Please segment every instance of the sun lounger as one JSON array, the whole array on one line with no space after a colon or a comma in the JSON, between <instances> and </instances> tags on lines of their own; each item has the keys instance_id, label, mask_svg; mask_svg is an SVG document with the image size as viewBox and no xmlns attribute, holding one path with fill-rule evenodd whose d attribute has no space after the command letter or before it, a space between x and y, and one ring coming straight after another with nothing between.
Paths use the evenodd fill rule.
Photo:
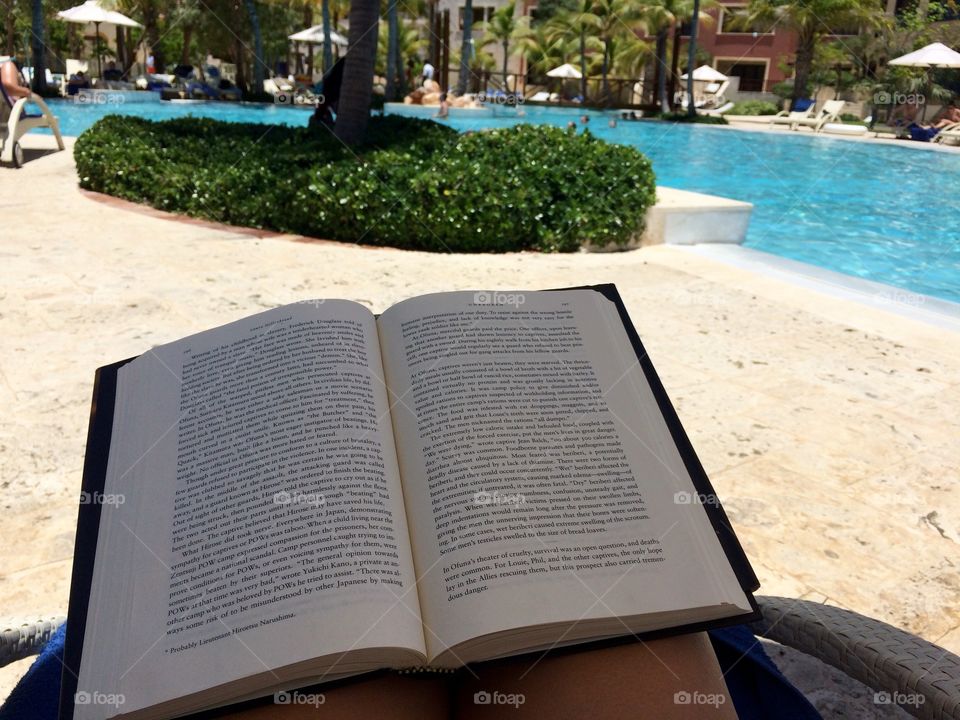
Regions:
<instances>
[{"instance_id":1,"label":"sun lounger","mask_svg":"<svg viewBox=\"0 0 960 720\"><path fill-rule=\"evenodd\" d=\"M802 126L809 127L819 134L826 124L839 122L841 112L846 102L839 100L831 100L825 102L820 111L814 114L810 113L811 108L805 113L796 112L790 113L785 117L781 114L771 119L772 124L789 124L791 130L795 130Z\"/></svg>"},{"instance_id":2,"label":"sun lounger","mask_svg":"<svg viewBox=\"0 0 960 720\"><path fill-rule=\"evenodd\" d=\"M59 149L64 151L65 147L59 128L59 123L42 98L32 93L29 98L21 98L14 102L0 83L0 139L2 146L0 153L0 162L20 167L23 161L23 156L19 141L30 130L38 128L51 128ZM25 109L28 102L36 105L41 109L41 114L28 114Z\"/></svg>"},{"instance_id":3,"label":"sun lounger","mask_svg":"<svg viewBox=\"0 0 960 720\"><path fill-rule=\"evenodd\" d=\"M953 123L953 124L943 127L933 140L933 142L944 144L951 142L955 144L960 144L960 123Z\"/></svg>"}]
</instances>

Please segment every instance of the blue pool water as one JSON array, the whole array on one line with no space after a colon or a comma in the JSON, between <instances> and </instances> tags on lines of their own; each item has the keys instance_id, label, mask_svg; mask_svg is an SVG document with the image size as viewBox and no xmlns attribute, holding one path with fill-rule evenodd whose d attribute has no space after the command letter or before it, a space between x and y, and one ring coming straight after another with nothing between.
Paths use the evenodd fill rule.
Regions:
<instances>
[{"instance_id":1,"label":"blue pool water","mask_svg":"<svg viewBox=\"0 0 960 720\"><path fill-rule=\"evenodd\" d=\"M652 160L658 184L748 201L755 205L745 246L841 272L950 300L960 302L960 154L922 151L904 147L852 142L807 134L745 132L722 128L648 122L622 122L610 129L603 114L591 111L589 129L601 139L637 147ZM105 114L124 113L159 120L191 114L231 121L305 125L310 111L297 107L202 103L130 102L84 105L63 101L51 103L66 135L77 135ZM454 111L446 122L460 131L532 122L564 126L584 113L575 109L526 107L522 119L512 107L480 111ZM428 108L403 107L398 112L429 117ZM137 93L135 100L151 97L146 93Z\"/></svg>"}]
</instances>

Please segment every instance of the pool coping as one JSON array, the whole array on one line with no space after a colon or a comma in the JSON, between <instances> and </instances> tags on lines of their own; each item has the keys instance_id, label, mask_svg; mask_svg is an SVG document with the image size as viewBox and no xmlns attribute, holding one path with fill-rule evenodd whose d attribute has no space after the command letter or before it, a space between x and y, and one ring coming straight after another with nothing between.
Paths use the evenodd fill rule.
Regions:
<instances>
[{"instance_id":1,"label":"pool coping","mask_svg":"<svg viewBox=\"0 0 960 720\"><path fill-rule=\"evenodd\" d=\"M689 246L671 246L683 251L693 253L708 259L760 274L833 297L856 302L912 320L960 334L960 303L955 302L880 282L857 277L804 262L733 244L700 244Z\"/></svg>"}]
</instances>

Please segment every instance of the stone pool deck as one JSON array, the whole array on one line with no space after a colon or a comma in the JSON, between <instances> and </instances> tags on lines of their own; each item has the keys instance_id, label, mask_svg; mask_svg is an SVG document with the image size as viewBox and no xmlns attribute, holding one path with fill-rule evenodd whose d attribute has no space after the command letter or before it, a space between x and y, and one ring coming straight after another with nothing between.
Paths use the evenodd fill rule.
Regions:
<instances>
[{"instance_id":1,"label":"stone pool deck","mask_svg":"<svg viewBox=\"0 0 960 720\"><path fill-rule=\"evenodd\" d=\"M80 192L69 152L43 155L28 149L28 165L20 171L0 167L0 336L0 478L4 487L0 622L65 613L93 369L170 340L286 302L316 297L351 297L378 311L413 294L460 288L544 288L604 282L616 282L670 395L762 581L762 592L833 603L888 621L960 653L960 442L960 333L852 299L822 292L684 249L662 246L614 254L439 255L362 247L183 222ZM6 695L25 663L0 671L0 698ZM49 147L48 137L30 138L28 148Z\"/></svg>"}]
</instances>

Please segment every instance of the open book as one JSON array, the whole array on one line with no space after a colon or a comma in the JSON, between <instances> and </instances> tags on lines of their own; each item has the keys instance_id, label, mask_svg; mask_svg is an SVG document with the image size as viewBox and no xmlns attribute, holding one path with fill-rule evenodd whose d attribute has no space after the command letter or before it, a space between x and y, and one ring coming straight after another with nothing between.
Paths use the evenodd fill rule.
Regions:
<instances>
[{"instance_id":1,"label":"open book","mask_svg":"<svg viewBox=\"0 0 960 720\"><path fill-rule=\"evenodd\" d=\"M758 584L612 285L582 289L533 292L450 292L408 299L377 317L359 303L337 300L301 302L272 310L150 350L134 359L98 370L81 499L61 706L61 717L170 717L383 668L446 667L611 638L688 631L751 618Z\"/></svg>"}]
</instances>

